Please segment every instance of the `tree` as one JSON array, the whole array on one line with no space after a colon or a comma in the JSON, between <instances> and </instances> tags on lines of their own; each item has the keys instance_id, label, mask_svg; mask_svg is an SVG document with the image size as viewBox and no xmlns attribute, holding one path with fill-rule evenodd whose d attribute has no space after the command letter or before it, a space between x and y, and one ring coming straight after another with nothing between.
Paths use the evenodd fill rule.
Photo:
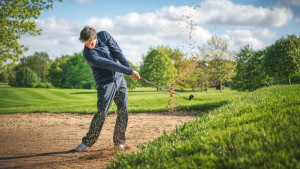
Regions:
<instances>
[{"instance_id":1,"label":"tree","mask_svg":"<svg viewBox=\"0 0 300 169\"><path fill-rule=\"evenodd\" d=\"M290 79L291 75L296 73L300 71L300 38L295 35L289 35L285 38L283 37L275 42L276 43L272 45L268 47L267 46L266 53L264 59L264 66L266 70L267 74L277 79L277 80L282 82L283 80L288 81L289 84L291 84L291 80Z\"/></svg>"},{"instance_id":2,"label":"tree","mask_svg":"<svg viewBox=\"0 0 300 169\"><path fill-rule=\"evenodd\" d=\"M8 83L9 79L8 81L8 73L4 72L1 72L0 75L0 82L4 83Z\"/></svg>"},{"instance_id":3,"label":"tree","mask_svg":"<svg viewBox=\"0 0 300 169\"><path fill-rule=\"evenodd\" d=\"M49 57L49 55L45 52L36 52L31 56L25 57L20 59L20 65L23 65L28 67L37 74L37 75L41 80L42 82L46 82L46 77L48 73L48 70L52 61Z\"/></svg>"},{"instance_id":4,"label":"tree","mask_svg":"<svg viewBox=\"0 0 300 169\"><path fill-rule=\"evenodd\" d=\"M74 53L74 55L70 56L62 56L61 58L57 58L51 65L49 69L48 78L50 82L51 82L53 86L61 88L84 88L89 89L95 86L93 78L92 71L90 67L85 61L83 56L82 53Z\"/></svg>"},{"instance_id":5,"label":"tree","mask_svg":"<svg viewBox=\"0 0 300 169\"><path fill-rule=\"evenodd\" d=\"M13 87L17 87L16 76L15 72L9 72L8 75L8 82L9 80L8 85Z\"/></svg>"},{"instance_id":6,"label":"tree","mask_svg":"<svg viewBox=\"0 0 300 169\"><path fill-rule=\"evenodd\" d=\"M66 81L64 87L71 88L81 88L84 86L90 86L90 89L93 85L94 87L94 82L91 68L90 67L86 62L84 59L82 52L78 53L74 53L74 55L69 58L66 64L67 64Z\"/></svg>"},{"instance_id":7,"label":"tree","mask_svg":"<svg viewBox=\"0 0 300 169\"><path fill-rule=\"evenodd\" d=\"M63 88L65 86L67 77L67 71L68 67L67 62L70 58L69 56L63 56L59 58L56 58L54 62L50 65L48 76L47 76L52 85L56 87Z\"/></svg>"},{"instance_id":8,"label":"tree","mask_svg":"<svg viewBox=\"0 0 300 169\"><path fill-rule=\"evenodd\" d=\"M188 74L187 75L184 81L187 85L187 87L191 87L193 89L199 86L202 93L205 88L207 91L209 83L211 76L211 70L207 67L204 66L204 61L198 61L198 63L196 67Z\"/></svg>"},{"instance_id":9,"label":"tree","mask_svg":"<svg viewBox=\"0 0 300 169\"><path fill-rule=\"evenodd\" d=\"M10 63L6 65L6 69L4 70L0 70L3 72L8 74L8 85L12 86L16 86L14 85L15 83L15 71L14 71L18 65L15 63Z\"/></svg>"},{"instance_id":10,"label":"tree","mask_svg":"<svg viewBox=\"0 0 300 169\"><path fill-rule=\"evenodd\" d=\"M41 15L41 11L44 10L51 9L53 6L53 0L0 0L0 14L1 18L0 25L0 41L1 39L0 47L0 51L1 55L0 60L0 68L6 69L6 66L2 66L9 58L15 62L19 60L19 56L23 55L24 50L25 51L29 49L24 46L19 44L18 39L20 39L22 35L27 33L31 35L37 35L41 34L42 29L37 29L35 21ZM62 0L59 1L62 2Z\"/></svg>"},{"instance_id":11,"label":"tree","mask_svg":"<svg viewBox=\"0 0 300 169\"><path fill-rule=\"evenodd\" d=\"M237 65L235 71L236 71L236 75L232 78L233 82L232 88L241 91L253 91L259 88L270 85L269 84L271 79L266 74L263 65L263 59L265 51L264 50L254 51L250 45L245 45L247 46L242 47L239 52L238 52L236 57Z\"/></svg>"},{"instance_id":12,"label":"tree","mask_svg":"<svg viewBox=\"0 0 300 169\"><path fill-rule=\"evenodd\" d=\"M0 82L7 83L8 83L10 78L9 77L9 76L13 70L17 65L14 63L10 63L6 65L6 69L4 70L0 68L0 73L1 71L0 76Z\"/></svg>"},{"instance_id":13,"label":"tree","mask_svg":"<svg viewBox=\"0 0 300 169\"><path fill-rule=\"evenodd\" d=\"M291 82L293 82L295 84L300 84L300 71L298 72L297 72L292 75L291 76Z\"/></svg>"},{"instance_id":14,"label":"tree","mask_svg":"<svg viewBox=\"0 0 300 169\"><path fill-rule=\"evenodd\" d=\"M146 56L141 67L140 73L142 77L152 82L162 86L168 86L176 75L176 69L173 64L170 58L160 49L150 49L150 50Z\"/></svg>"},{"instance_id":15,"label":"tree","mask_svg":"<svg viewBox=\"0 0 300 169\"><path fill-rule=\"evenodd\" d=\"M25 66L21 68L16 71L15 80L16 84L17 85L12 87L34 87L34 86L38 81L37 75L29 68Z\"/></svg>"},{"instance_id":16,"label":"tree","mask_svg":"<svg viewBox=\"0 0 300 169\"><path fill-rule=\"evenodd\" d=\"M233 78L233 84L232 88L235 89L240 90L242 91L247 90L247 86L248 86L246 82L247 81L246 79L248 78L246 70L247 70L247 64L254 52L250 45L245 45L247 46L242 47L237 54L236 59L237 63L236 70L236 74Z\"/></svg>"},{"instance_id":17,"label":"tree","mask_svg":"<svg viewBox=\"0 0 300 169\"><path fill-rule=\"evenodd\" d=\"M215 59L208 62L209 66L208 68L210 71L210 81L213 82L219 82L214 84L216 84L216 88L218 91L219 89L221 93L224 87L224 82L228 82L232 80L232 77L234 77L235 73L236 62L234 60L224 59Z\"/></svg>"},{"instance_id":18,"label":"tree","mask_svg":"<svg viewBox=\"0 0 300 169\"><path fill-rule=\"evenodd\" d=\"M213 72L217 81L219 82L220 88L220 92L222 92L223 85L223 81L228 80L232 79L231 78L234 74L234 70L235 66L232 61L233 61L233 55L232 53L228 51L228 44L227 40L221 37L214 35L216 36L213 36L208 40L207 45L203 47L201 51L204 56L204 59L209 62L210 68Z\"/></svg>"},{"instance_id":19,"label":"tree","mask_svg":"<svg viewBox=\"0 0 300 169\"><path fill-rule=\"evenodd\" d=\"M156 48L150 48L150 50L158 49L162 51L170 58L178 72L182 69L185 68L186 64L184 64L188 62L184 62L184 53L181 53L183 52L179 50L181 49L175 48L174 49L167 46L159 46Z\"/></svg>"},{"instance_id":20,"label":"tree","mask_svg":"<svg viewBox=\"0 0 300 169\"><path fill-rule=\"evenodd\" d=\"M131 76L124 74L123 75L127 83L127 85L128 89L132 90L136 88L138 86L139 82L138 80L131 78ZM129 61L130 66L135 70L138 70L136 66L135 66L130 62Z\"/></svg>"},{"instance_id":21,"label":"tree","mask_svg":"<svg viewBox=\"0 0 300 169\"><path fill-rule=\"evenodd\" d=\"M177 73L175 77L172 81L171 85L168 87L172 90L174 90L176 86L186 87L190 87L194 89L196 86L197 88L197 83L190 83L193 78L194 80L194 76L190 76L192 71L196 69L197 63L197 61L193 58L187 58L185 54L177 48L174 48L174 49L167 46L159 46L156 48L167 54L167 55L171 60L177 70ZM153 49L155 48L151 48L149 49Z\"/></svg>"}]
</instances>

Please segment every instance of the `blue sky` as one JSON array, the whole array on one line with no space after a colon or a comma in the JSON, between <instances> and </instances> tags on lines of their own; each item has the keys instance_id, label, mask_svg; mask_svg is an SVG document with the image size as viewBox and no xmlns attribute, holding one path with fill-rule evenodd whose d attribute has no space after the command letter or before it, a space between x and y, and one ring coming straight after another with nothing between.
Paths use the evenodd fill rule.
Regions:
<instances>
[{"instance_id":1,"label":"blue sky","mask_svg":"<svg viewBox=\"0 0 300 169\"><path fill-rule=\"evenodd\" d=\"M150 46L154 46L163 45L181 49L188 55L194 52L198 52L198 46L203 46L212 35L222 36L228 40L230 49L236 51L241 47L247 44L251 44L254 49L262 49L272 44L281 37L290 34L300 35L300 0L188 0L154 0L150 1L130 0L64 0L62 3L55 0L54 9L43 11L41 16L36 22L39 28L43 29L42 35L34 37L30 36L23 36L19 43L29 46L30 50L24 55L30 55L37 51L44 51L48 53L52 59L65 55L70 55L76 52L81 52L83 46L78 39L80 30L86 25L93 27L98 31L105 30L109 32L117 41L121 47L127 59L135 64L140 64L142 55L146 54Z\"/></svg>"}]
</instances>

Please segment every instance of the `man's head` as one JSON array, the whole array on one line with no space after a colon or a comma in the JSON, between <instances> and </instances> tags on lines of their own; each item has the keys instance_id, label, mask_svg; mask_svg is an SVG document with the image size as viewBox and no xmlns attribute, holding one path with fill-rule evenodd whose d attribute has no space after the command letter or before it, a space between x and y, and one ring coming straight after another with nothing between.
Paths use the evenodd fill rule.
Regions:
<instances>
[{"instance_id":1,"label":"man's head","mask_svg":"<svg viewBox=\"0 0 300 169\"><path fill-rule=\"evenodd\" d=\"M96 44L97 36L96 31L92 28L88 26L85 26L83 30L80 32L80 36L79 40L84 43L85 43L85 47L86 45L89 49L93 49L94 48Z\"/></svg>"}]
</instances>

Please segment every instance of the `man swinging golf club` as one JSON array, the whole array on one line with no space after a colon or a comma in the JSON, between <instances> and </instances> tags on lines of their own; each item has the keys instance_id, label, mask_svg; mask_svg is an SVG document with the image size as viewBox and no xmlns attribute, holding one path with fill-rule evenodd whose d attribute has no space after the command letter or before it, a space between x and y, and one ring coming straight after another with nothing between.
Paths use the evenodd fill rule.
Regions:
<instances>
[{"instance_id":1,"label":"man swinging golf club","mask_svg":"<svg viewBox=\"0 0 300 169\"><path fill-rule=\"evenodd\" d=\"M97 106L98 112L94 116L91 122L89 130L82 140L82 143L77 146L76 151L82 152L88 147L90 147L97 141L109 109L113 100L117 106L117 117L114 130L113 141L114 145L118 148L124 150L125 146L125 132L127 127L128 117L128 98L126 81L123 77L122 73L129 75L133 78L139 80L140 78L139 73L133 70L124 56L119 46L113 37L105 31L97 32L92 27L87 26L80 32L80 36L79 40L85 44L83 52L84 59L90 66L92 70L94 79L96 83L97 95Z\"/></svg>"}]
</instances>

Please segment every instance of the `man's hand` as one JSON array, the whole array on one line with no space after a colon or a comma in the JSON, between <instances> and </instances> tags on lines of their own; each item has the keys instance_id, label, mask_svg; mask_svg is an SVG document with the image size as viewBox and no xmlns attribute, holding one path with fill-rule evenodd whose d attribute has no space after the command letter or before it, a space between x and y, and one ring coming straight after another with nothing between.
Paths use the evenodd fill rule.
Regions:
<instances>
[{"instance_id":1,"label":"man's hand","mask_svg":"<svg viewBox=\"0 0 300 169\"><path fill-rule=\"evenodd\" d=\"M140 80L141 77L140 76L138 72L134 71L133 72L131 76L131 77L135 79Z\"/></svg>"}]
</instances>

